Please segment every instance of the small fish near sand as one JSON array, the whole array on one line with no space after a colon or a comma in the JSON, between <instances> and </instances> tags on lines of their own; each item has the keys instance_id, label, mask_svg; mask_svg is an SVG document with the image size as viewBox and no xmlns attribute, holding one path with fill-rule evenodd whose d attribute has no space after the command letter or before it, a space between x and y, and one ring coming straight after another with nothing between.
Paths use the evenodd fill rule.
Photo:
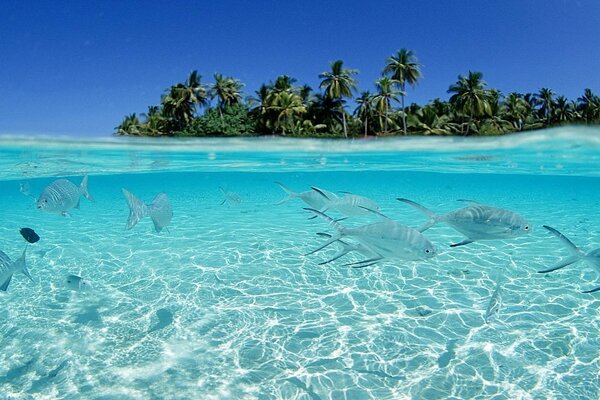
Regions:
<instances>
[{"instance_id":1,"label":"small fish near sand","mask_svg":"<svg viewBox=\"0 0 600 400\"><path fill-rule=\"evenodd\" d=\"M59 179L54 181L43 190L37 201L37 208L43 211L50 212L59 213L64 216L69 216L67 210L80 207L80 197L83 196L90 201L94 203L94 199L88 190L88 176L86 175L82 180L80 186L77 186L67 179Z\"/></svg>"},{"instance_id":2,"label":"small fish near sand","mask_svg":"<svg viewBox=\"0 0 600 400\"><path fill-rule=\"evenodd\" d=\"M84 291L92 288L91 284L86 280L79 276L75 275L68 275L65 280L66 286L68 288L75 291Z\"/></svg>"},{"instance_id":3,"label":"small fish near sand","mask_svg":"<svg viewBox=\"0 0 600 400\"><path fill-rule=\"evenodd\" d=\"M38 242L40 239L39 235L32 229L30 228L25 227L20 229L20 233L27 242L32 244Z\"/></svg>"},{"instance_id":4,"label":"small fish near sand","mask_svg":"<svg viewBox=\"0 0 600 400\"><path fill-rule=\"evenodd\" d=\"M557 230L547 225L542 226L559 239L571 253L570 256L560 261L554 266L546 270L538 271L540 273L547 273L561 269L577 262L582 261L596 268L600 273L600 248L598 248L586 253L574 244L565 236ZM583 292L584 293L592 293L600 291L600 286Z\"/></svg>"},{"instance_id":5,"label":"small fish near sand","mask_svg":"<svg viewBox=\"0 0 600 400\"><path fill-rule=\"evenodd\" d=\"M458 200L471 203L473 205L450 212L444 215L439 215L419 204L413 201L403 198L397 198L397 200L408 204L427 216L429 220L417 230L423 232L436 224L441 222L450 226L468 238L460 242L449 246L454 247L465 245L480 240L505 239L510 239L530 233L532 230L532 225L526 220L518 214L511 211L500 208L486 206L471 200Z\"/></svg>"},{"instance_id":6,"label":"small fish near sand","mask_svg":"<svg viewBox=\"0 0 600 400\"><path fill-rule=\"evenodd\" d=\"M21 257L14 262L4 252L0 251L0 291L6 292L10 283L15 272L20 272L27 276L33 283L33 279L27 267L25 258L26 256L26 247L23 252Z\"/></svg>"},{"instance_id":7,"label":"small fish near sand","mask_svg":"<svg viewBox=\"0 0 600 400\"><path fill-rule=\"evenodd\" d=\"M130 212L127 227L128 230L132 229L140 220L146 217L150 217L154 225L156 232L161 232L161 230L170 224L173 214L172 207L166 193L162 192L157 194L150 205L145 204L130 192L123 188L122 191L126 199Z\"/></svg>"},{"instance_id":8,"label":"small fish near sand","mask_svg":"<svg viewBox=\"0 0 600 400\"><path fill-rule=\"evenodd\" d=\"M237 193L230 191L226 191L223 187L219 187L219 189L222 194L224 199L223 200L220 204L220 205L224 205L226 203L230 206L236 206L240 204L241 202L241 198Z\"/></svg>"}]
</instances>

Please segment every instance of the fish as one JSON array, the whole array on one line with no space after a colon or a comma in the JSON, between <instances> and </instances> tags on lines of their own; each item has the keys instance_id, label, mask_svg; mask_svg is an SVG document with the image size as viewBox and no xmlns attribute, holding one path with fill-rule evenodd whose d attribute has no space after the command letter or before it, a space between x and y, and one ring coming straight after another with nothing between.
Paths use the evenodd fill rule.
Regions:
<instances>
[{"instance_id":1,"label":"fish","mask_svg":"<svg viewBox=\"0 0 600 400\"><path fill-rule=\"evenodd\" d=\"M27 247L25 247L21 257L14 262L4 252L0 251L0 291L7 291L8 287L15 272L20 272L27 276L33 283L33 279L28 268L26 264L26 253Z\"/></svg>"},{"instance_id":2,"label":"fish","mask_svg":"<svg viewBox=\"0 0 600 400\"><path fill-rule=\"evenodd\" d=\"M219 189L223 195L224 199L224 200L219 204L222 205L226 203L231 206L239 205L241 202L241 198L237 193L230 191L226 191L221 187L219 187Z\"/></svg>"},{"instance_id":3,"label":"fish","mask_svg":"<svg viewBox=\"0 0 600 400\"><path fill-rule=\"evenodd\" d=\"M508 239L518 237L532 232L532 225L520 215L514 212L500 208L486 206L471 200L458 200L471 203L472 205L453 211L444 215L439 215L419 204L413 201L403 198L397 198L397 200L405 203L415 208L427 216L429 220L417 230L423 232L439 222L445 223L467 237L466 239L461 242L455 244L451 244L450 247L462 246L479 240Z\"/></svg>"},{"instance_id":4,"label":"fish","mask_svg":"<svg viewBox=\"0 0 600 400\"><path fill-rule=\"evenodd\" d=\"M304 209L326 220L337 232L325 244L307 254L312 254L345 237L350 237L368 247L377 256L354 263L346 264L355 268L360 268L372 265L386 258L402 259L408 261L425 260L433 257L437 254L434 245L419 231L390 219L386 219L382 221L349 229L325 214L315 209L306 208Z\"/></svg>"},{"instance_id":5,"label":"fish","mask_svg":"<svg viewBox=\"0 0 600 400\"><path fill-rule=\"evenodd\" d=\"M26 241L32 244L38 242L40 239L39 235L32 229L30 228L20 228L20 233Z\"/></svg>"},{"instance_id":6,"label":"fish","mask_svg":"<svg viewBox=\"0 0 600 400\"><path fill-rule=\"evenodd\" d=\"M499 313L499 311L502 305L501 284L503 274L499 273L496 279L496 283L495 288L489 301L484 315L484 319L486 324Z\"/></svg>"},{"instance_id":7,"label":"fish","mask_svg":"<svg viewBox=\"0 0 600 400\"><path fill-rule=\"evenodd\" d=\"M598 248L586 253L574 244L565 236L557 230L547 225L542 226L559 239L571 253L570 256L561 260L554 266L546 270L538 271L538 273L547 273L555 271L577 262L582 261L596 268L600 273L600 248ZM593 293L600 290L600 286L593 289L584 291L581 293Z\"/></svg>"},{"instance_id":8,"label":"fish","mask_svg":"<svg viewBox=\"0 0 600 400\"><path fill-rule=\"evenodd\" d=\"M86 280L79 276L75 275L68 275L66 278L66 285L69 289L77 291L83 291L87 289L92 288L91 284Z\"/></svg>"},{"instance_id":9,"label":"fish","mask_svg":"<svg viewBox=\"0 0 600 400\"><path fill-rule=\"evenodd\" d=\"M20 193L21 193L26 196L32 196L31 191L31 187L29 183L27 182L21 182L20 185L19 189Z\"/></svg>"},{"instance_id":10,"label":"fish","mask_svg":"<svg viewBox=\"0 0 600 400\"><path fill-rule=\"evenodd\" d=\"M148 216L152 219L156 232L161 232L161 230L170 224L173 214L172 208L170 202L166 193L162 192L157 194L150 205L145 204L130 192L123 188L121 189L126 199L130 212L127 224L127 229L130 230L143 218Z\"/></svg>"},{"instance_id":11,"label":"fish","mask_svg":"<svg viewBox=\"0 0 600 400\"><path fill-rule=\"evenodd\" d=\"M326 261L319 263L319 265L323 265L332 262L349 253L354 251L359 253L363 255L369 259L379 255L376 253L367 246L359 242L357 243L349 243L343 240L339 239L337 242L341 245L341 249L330 259ZM325 233L320 232L316 234L324 237L331 238L332 235Z\"/></svg>"},{"instance_id":12,"label":"fish","mask_svg":"<svg viewBox=\"0 0 600 400\"><path fill-rule=\"evenodd\" d=\"M156 315L158 319L158 322L148 330L149 333L155 331L160 330L166 327L172 323L173 321L173 314L170 310L163 308L160 309L156 311Z\"/></svg>"},{"instance_id":13,"label":"fish","mask_svg":"<svg viewBox=\"0 0 600 400\"><path fill-rule=\"evenodd\" d=\"M302 192L295 192L283 184L279 182L274 182L277 184L284 190L287 196L278 202L277 205L282 204L292 199L296 198L300 199L311 208L319 210L325 208L328 203L333 199L337 199L337 195L322 189L318 190L313 190Z\"/></svg>"},{"instance_id":14,"label":"fish","mask_svg":"<svg viewBox=\"0 0 600 400\"><path fill-rule=\"evenodd\" d=\"M49 212L61 213L64 217L69 215L67 211L71 208L80 208L80 197L83 196L90 201L94 203L94 199L88 190L88 176L85 175L79 187L74 184L70 181L66 179L59 179L54 181L43 190L37 201L37 208Z\"/></svg>"},{"instance_id":15,"label":"fish","mask_svg":"<svg viewBox=\"0 0 600 400\"><path fill-rule=\"evenodd\" d=\"M321 212L325 212L329 210L335 210L343 215L350 217L355 216L369 215L374 211L379 211L380 209L379 205L374 201L366 197L347 192L343 192L345 196L333 198L321 189L312 186L312 189L320 193L330 201L324 207L320 209Z\"/></svg>"}]
</instances>

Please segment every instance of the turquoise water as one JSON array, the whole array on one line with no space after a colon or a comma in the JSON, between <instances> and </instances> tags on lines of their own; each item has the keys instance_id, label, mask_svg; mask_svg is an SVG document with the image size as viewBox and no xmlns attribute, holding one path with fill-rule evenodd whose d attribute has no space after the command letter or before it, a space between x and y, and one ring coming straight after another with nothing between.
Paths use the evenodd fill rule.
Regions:
<instances>
[{"instance_id":1,"label":"turquoise water","mask_svg":"<svg viewBox=\"0 0 600 400\"><path fill-rule=\"evenodd\" d=\"M548 274L537 274L570 254L560 241L541 226L547 224L559 230L585 251L600 247L600 130L582 129L557 130L490 139L419 138L341 142L258 139L251 140L155 141L106 139L93 141L0 138L0 249L16 260L25 246L18 229L31 226L42 239L28 247L27 260L34 282L16 273L7 292L0 292L0 398L21 399L562 399L594 399L600 397L600 292L585 294L580 292L600 286L599 271L581 262ZM336 233L322 218L312 219L299 198L276 205L285 195L275 180L301 192L315 186L335 192L353 192L378 202L384 215L415 228L425 223L425 216L395 198L406 197L441 213L466 206L456 200L465 198L515 211L532 223L534 232L514 239L482 241L450 249L465 237L447 225L439 224L423 232L437 247L438 256L426 261L385 260L367 268L354 269L344 265L365 258L355 251L333 262L319 265L339 252L339 243L305 256L326 241L316 232ZM86 173L94 203L82 198L80 208L69 210L70 217L37 210L34 198L59 176L78 184ZM167 192L175 214L166 231L156 233L148 217L127 231L128 209L120 188L126 188L148 204L158 192ZM499 281L500 307L486 322L486 309ZM345 219L342 224L355 227L380 220L369 215ZM68 274L82 276L89 287L76 290L67 284ZM219 187L238 195L241 201L225 201ZM20 183L29 184L29 196L20 191Z\"/></svg>"}]
</instances>

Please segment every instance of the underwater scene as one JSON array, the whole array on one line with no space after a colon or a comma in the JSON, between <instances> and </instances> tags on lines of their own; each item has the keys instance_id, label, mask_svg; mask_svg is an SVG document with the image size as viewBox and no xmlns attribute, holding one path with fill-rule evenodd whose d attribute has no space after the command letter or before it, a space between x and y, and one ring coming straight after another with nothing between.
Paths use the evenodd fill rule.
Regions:
<instances>
[{"instance_id":1,"label":"underwater scene","mask_svg":"<svg viewBox=\"0 0 600 400\"><path fill-rule=\"evenodd\" d=\"M596 129L564 128L496 138L402 138L348 141L278 139L135 140L120 138L89 140L0 137L0 399L341 399L598 399L600 393L600 131Z\"/></svg>"}]
</instances>

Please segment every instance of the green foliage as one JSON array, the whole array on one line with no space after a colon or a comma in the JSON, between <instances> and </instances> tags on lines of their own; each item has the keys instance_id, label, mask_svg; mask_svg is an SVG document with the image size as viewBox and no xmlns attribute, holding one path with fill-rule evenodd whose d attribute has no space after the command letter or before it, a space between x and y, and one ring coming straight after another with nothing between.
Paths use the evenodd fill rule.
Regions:
<instances>
[{"instance_id":1,"label":"green foliage","mask_svg":"<svg viewBox=\"0 0 600 400\"><path fill-rule=\"evenodd\" d=\"M176 133L177 136L248 136L257 135L256 126L256 121L252 114L249 113L247 109L237 103L237 105L227 106L222 109L210 109L203 115L195 119L181 131Z\"/></svg>"}]
</instances>

